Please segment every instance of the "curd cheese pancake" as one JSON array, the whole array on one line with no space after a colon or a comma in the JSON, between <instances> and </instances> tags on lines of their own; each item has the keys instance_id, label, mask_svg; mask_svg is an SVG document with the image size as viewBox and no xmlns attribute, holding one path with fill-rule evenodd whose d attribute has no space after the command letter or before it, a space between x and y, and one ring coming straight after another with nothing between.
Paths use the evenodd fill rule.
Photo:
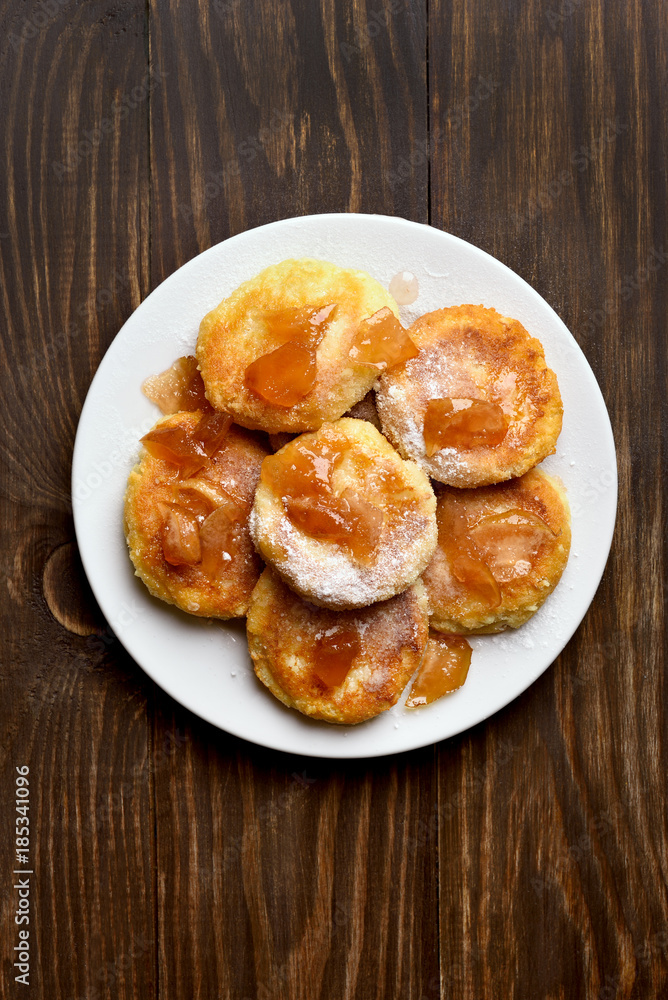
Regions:
<instances>
[{"instance_id":1,"label":"curd cheese pancake","mask_svg":"<svg viewBox=\"0 0 668 1000\"><path fill-rule=\"evenodd\" d=\"M501 316L496 310L473 305L446 308L421 316L408 331L420 354L381 376L376 398L383 431L404 457L415 460L432 478L455 487L474 487L501 482L522 475L554 451L562 423L562 403L555 374L546 365L542 345L516 320Z\"/></svg>"},{"instance_id":2,"label":"curd cheese pancake","mask_svg":"<svg viewBox=\"0 0 668 1000\"><path fill-rule=\"evenodd\" d=\"M418 352L398 320L398 308L392 296L366 272L342 268L321 260L302 259L281 261L244 283L201 321L196 353L209 400L215 408L231 413L238 424L274 433L316 430L326 421L336 420L367 394L380 372Z\"/></svg>"},{"instance_id":3,"label":"curd cheese pancake","mask_svg":"<svg viewBox=\"0 0 668 1000\"><path fill-rule=\"evenodd\" d=\"M282 703L313 718L340 724L355 724L370 719L393 706L420 663L428 639L428 612L425 590L419 581L399 595L370 607L353 611L335 612L309 604L289 589L271 569L266 568L253 592L247 622L249 648L257 677Z\"/></svg>"},{"instance_id":4,"label":"curd cheese pancake","mask_svg":"<svg viewBox=\"0 0 668 1000\"><path fill-rule=\"evenodd\" d=\"M318 432L300 436L263 461L261 476L249 522L252 537L263 559L274 568L293 590L316 605L338 609L361 607L390 598L412 584L429 562L436 546L436 500L428 478L415 463L404 461L381 434L367 421L345 418L324 425Z\"/></svg>"},{"instance_id":5,"label":"curd cheese pancake","mask_svg":"<svg viewBox=\"0 0 668 1000\"><path fill-rule=\"evenodd\" d=\"M562 483L539 470L531 470L522 477L503 484L467 490L442 487L437 498L438 546L423 576L430 603L432 628L448 633L493 633L520 626L536 612L559 582L568 559L571 538L569 509Z\"/></svg>"},{"instance_id":6,"label":"curd cheese pancake","mask_svg":"<svg viewBox=\"0 0 668 1000\"><path fill-rule=\"evenodd\" d=\"M263 567L250 538L247 521L266 450L251 432L232 426L228 415L191 411L163 417L143 439L144 452L129 477L125 501L125 533L135 571L153 595L192 614L226 619L246 614L250 595Z\"/></svg>"}]
</instances>

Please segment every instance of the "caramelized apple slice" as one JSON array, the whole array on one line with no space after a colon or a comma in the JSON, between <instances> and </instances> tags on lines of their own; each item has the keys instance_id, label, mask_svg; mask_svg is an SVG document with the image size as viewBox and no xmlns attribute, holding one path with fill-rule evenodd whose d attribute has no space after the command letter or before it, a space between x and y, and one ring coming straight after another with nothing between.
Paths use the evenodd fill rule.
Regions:
<instances>
[{"instance_id":1,"label":"caramelized apple slice","mask_svg":"<svg viewBox=\"0 0 668 1000\"><path fill-rule=\"evenodd\" d=\"M490 569L483 560L462 547L458 550L450 553L450 564L454 577L470 591L474 592L492 609L498 608L501 603L501 593L497 581Z\"/></svg>"},{"instance_id":2,"label":"caramelized apple slice","mask_svg":"<svg viewBox=\"0 0 668 1000\"><path fill-rule=\"evenodd\" d=\"M364 564L371 562L381 536L384 516L382 510L350 489L346 489L340 498L348 508L345 514L346 521L349 526L349 535L345 543L353 557Z\"/></svg>"},{"instance_id":3,"label":"caramelized apple slice","mask_svg":"<svg viewBox=\"0 0 668 1000\"><path fill-rule=\"evenodd\" d=\"M165 510L161 511L167 520L163 528L162 541L164 558L172 566L186 565L195 565L200 561L201 553L199 530L197 523L186 511L161 505Z\"/></svg>"},{"instance_id":4,"label":"caramelized apple slice","mask_svg":"<svg viewBox=\"0 0 668 1000\"><path fill-rule=\"evenodd\" d=\"M326 496L330 490L333 471L344 452L322 441L316 448L310 448L297 441L293 441L279 453L265 457L261 469L261 480L279 497L293 496L304 497Z\"/></svg>"},{"instance_id":5,"label":"caramelized apple slice","mask_svg":"<svg viewBox=\"0 0 668 1000\"><path fill-rule=\"evenodd\" d=\"M431 703L439 698L460 688L466 680L471 661L472 649L467 640L461 636L443 635L430 629L428 644L418 674L406 703L406 708L415 708Z\"/></svg>"},{"instance_id":6,"label":"caramelized apple slice","mask_svg":"<svg viewBox=\"0 0 668 1000\"><path fill-rule=\"evenodd\" d=\"M265 313L263 317L272 338L278 346L291 341L298 341L302 346L311 347L317 347L325 332L327 325L333 317L336 307L335 303L323 306L311 306L303 308L289 308Z\"/></svg>"},{"instance_id":7,"label":"caramelized apple slice","mask_svg":"<svg viewBox=\"0 0 668 1000\"><path fill-rule=\"evenodd\" d=\"M218 579L223 571L230 566L237 555L239 546L238 527L238 522L225 507L221 506L209 515L200 528L201 558L201 570L209 579L214 580Z\"/></svg>"},{"instance_id":8,"label":"caramelized apple slice","mask_svg":"<svg viewBox=\"0 0 668 1000\"><path fill-rule=\"evenodd\" d=\"M225 511L226 515L230 521L239 524L245 522L253 502L253 496L248 497L244 497L236 493L231 484L226 484L225 488L218 486L219 498L219 506Z\"/></svg>"},{"instance_id":9,"label":"caramelized apple slice","mask_svg":"<svg viewBox=\"0 0 668 1000\"><path fill-rule=\"evenodd\" d=\"M239 522L245 520L250 506L250 500L233 495L231 486L226 489L218 483L214 485L202 477L198 477L177 482L172 488L173 503L185 509L201 524L211 513L219 507L223 507L230 521Z\"/></svg>"},{"instance_id":10,"label":"caramelized apple slice","mask_svg":"<svg viewBox=\"0 0 668 1000\"><path fill-rule=\"evenodd\" d=\"M419 350L389 307L384 307L361 323L352 343L349 356L353 362L370 366L380 371L386 371L418 355Z\"/></svg>"},{"instance_id":11,"label":"caramelized apple slice","mask_svg":"<svg viewBox=\"0 0 668 1000\"><path fill-rule=\"evenodd\" d=\"M450 504L438 508L438 544L447 557L454 578L471 592L475 594L493 610L501 605L501 593L497 581L469 536L466 516Z\"/></svg>"},{"instance_id":12,"label":"caramelized apple slice","mask_svg":"<svg viewBox=\"0 0 668 1000\"><path fill-rule=\"evenodd\" d=\"M316 372L316 357L313 349L289 342L275 350L260 357L246 368L244 381L245 387L273 405L287 408L294 405L306 397L315 384Z\"/></svg>"},{"instance_id":13,"label":"caramelized apple slice","mask_svg":"<svg viewBox=\"0 0 668 1000\"><path fill-rule=\"evenodd\" d=\"M395 505L404 507L409 504L414 506L420 503L420 498L415 488L406 484L396 470L380 465L366 469L365 495L372 499L374 503Z\"/></svg>"},{"instance_id":14,"label":"caramelized apple slice","mask_svg":"<svg viewBox=\"0 0 668 1000\"><path fill-rule=\"evenodd\" d=\"M427 457L430 457L443 448L451 447L463 450L468 450L478 447L493 447L499 445L505 437L509 424L509 419L498 404L482 400L462 398L429 399L424 422L424 437Z\"/></svg>"},{"instance_id":15,"label":"caramelized apple slice","mask_svg":"<svg viewBox=\"0 0 668 1000\"><path fill-rule=\"evenodd\" d=\"M334 445L323 442L316 447L307 447L295 440L280 452L264 459L260 478L283 502L287 514L294 525L313 537L342 544L361 562L369 561L379 540L383 521L383 511L352 490L345 490L341 496L335 496L332 487L332 474L345 452Z\"/></svg>"},{"instance_id":16,"label":"caramelized apple slice","mask_svg":"<svg viewBox=\"0 0 668 1000\"><path fill-rule=\"evenodd\" d=\"M469 529L469 534L480 554L498 582L503 583L528 574L537 559L543 544L556 536L548 524L538 515L518 509L512 509L502 513L485 516Z\"/></svg>"},{"instance_id":17,"label":"caramelized apple slice","mask_svg":"<svg viewBox=\"0 0 668 1000\"><path fill-rule=\"evenodd\" d=\"M190 432L181 426L163 426L155 428L142 437L141 441L152 456L179 467L185 476L190 476L205 463L207 456L201 444L195 440Z\"/></svg>"},{"instance_id":18,"label":"caramelized apple slice","mask_svg":"<svg viewBox=\"0 0 668 1000\"><path fill-rule=\"evenodd\" d=\"M193 411L212 412L213 408L206 398L204 384L197 366L197 359L192 356L185 356L177 359L170 368L145 380L142 386L143 393L160 408L161 412L166 415L181 411Z\"/></svg>"},{"instance_id":19,"label":"caramelized apple slice","mask_svg":"<svg viewBox=\"0 0 668 1000\"><path fill-rule=\"evenodd\" d=\"M227 435L233 419L228 414L220 412L204 413L194 430L194 438L203 448L207 457L211 458L218 451Z\"/></svg>"},{"instance_id":20,"label":"caramelized apple slice","mask_svg":"<svg viewBox=\"0 0 668 1000\"><path fill-rule=\"evenodd\" d=\"M183 479L194 475L220 447L231 425L231 418L226 414L213 412L202 416L192 432L181 426L158 426L142 437L141 441L152 456L178 466Z\"/></svg>"},{"instance_id":21,"label":"caramelized apple slice","mask_svg":"<svg viewBox=\"0 0 668 1000\"><path fill-rule=\"evenodd\" d=\"M381 534L383 519L383 511L347 489L341 497L332 496L327 500L304 497L286 497L283 502L288 516L294 525L312 537L341 544L360 562L368 563L373 555Z\"/></svg>"},{"instance_id":22,"label":"caramelized apple slice","mask_svg":"<svg viewBox=\"0 0 668 1000\"><path fill-rule=\"evenodd\" d=\"M329 502L310 497L300 496L295 497L287 496L283 501L287 515L294 526L315 538L322 540L341 542L345 541L350 535L350 528L346 520L347 508L332 497Z\"/></svg>"},{"instance_id":23,"label":"caramelized apple slice","mask_svg":"<svg viewBox=\"0 0 668 1000\"><path fill-rule=\"evenodd\" d=\"M314 386L317 368L316 349L337 305L330 304L325 306L286 309L265 314L264 318L271 336L280 346L252 362L245 370L244 385L250 390L273 405L287 408L294 405L307 396Z\"/></svg>"},{"instance_id":24,"label":"caramelized apple slice","mask_svg":"<svg viewBox=\"0 0 668 1000\"><path fill-rule=\"evenodd\" d=\"M193 478L184 481L180 481L172 486L171 491L173 504L187 512L200 524L218 505L218 496L212 486L201 479Z\"/></svg>"},{"instance_id":25,"label":"caramelized apple slice","mask_svg":"<svg viewBox=\"0 0 668 1000\"><path fill-rule=\"evenodd\" d=\"M317 664L314 670L316 677L327 687L336 687L343 683L355 659L359 654L361 646L359 630L353 628L342 628L328 631L318 639L313 657Z\"/></svg>"}]
</instances>

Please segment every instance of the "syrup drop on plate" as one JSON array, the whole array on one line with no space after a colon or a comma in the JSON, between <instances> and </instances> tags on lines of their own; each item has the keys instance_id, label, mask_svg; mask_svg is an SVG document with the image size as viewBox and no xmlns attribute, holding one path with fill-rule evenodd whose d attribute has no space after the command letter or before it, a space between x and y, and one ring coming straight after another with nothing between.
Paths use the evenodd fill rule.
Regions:
<instances>
[{"instance_id":1,"label":"syrup drop on plate","mask_svg":"<svg viewBox=\"0 0 668 1000\"><path fill-rule=\"evenodd\" d=\"M389 284L389 291L399 305L408 305L413 303L417 298L419 294L419 283L417 278L411 271L401 271L394 275Z\"/></svg>"},{"instance_id":2,"label":"syrup drop on plate","mask_svg":"<svg viewBox=\"0 0 668 1000\"><path fill-rule=\"evenodd\" d=\"M429 640L418 675L413 685L406 704L406 708L417 708L430 703L460 688L465 682L471 662L472 648L464 636L446 635L430 630Z\"/></svg>"}]
</instances>

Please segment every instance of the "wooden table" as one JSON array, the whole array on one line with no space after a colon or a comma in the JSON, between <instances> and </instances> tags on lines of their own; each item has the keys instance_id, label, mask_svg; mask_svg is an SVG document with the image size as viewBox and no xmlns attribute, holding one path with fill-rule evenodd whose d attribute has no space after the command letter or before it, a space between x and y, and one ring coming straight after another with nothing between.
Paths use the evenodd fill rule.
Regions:
<instances>
[{"instance_id":1,"label":"wooden table","mask_svg":"<svg viewBox=\"0 0 668 1000\"><path fill-rule=\"evenodd\" d=\"M666 5L639 0L430 1L176 0L9 0L2 7L0 244L3 332L2 639L1 751L4 809L0 850L3 998L325 999L668 998L668 854L664 643L665 523L661 432L666 435L666 93ZM482 725L436 746L386 759L334 763L261 750L204 724L161 692L126 654L102 619L83 577L74 543L69 478L76 423L93 374L119 327L151 289L197 253L235 233L282 217L330 211L393 213L454 233L504 261L548 300L576 336L599 380L615 428L620 476L620 518L603 583L581 627L555 664L517 701ZM14 982L14 946L18 944L14 793L16 767L30 767L30 988ZM607 486L592 478L589 504Z\"/></svg>"}]
</instances>

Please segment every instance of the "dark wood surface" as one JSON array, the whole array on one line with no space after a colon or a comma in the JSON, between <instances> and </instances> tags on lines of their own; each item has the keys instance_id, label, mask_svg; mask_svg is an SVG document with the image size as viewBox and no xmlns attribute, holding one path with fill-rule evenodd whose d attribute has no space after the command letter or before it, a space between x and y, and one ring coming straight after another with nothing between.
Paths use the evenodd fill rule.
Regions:
<instances>
[{"instance_id":1,"label":"dark wood surface","mask_svg":"<svg viewBox=\"0 0 668 1000\"><path fill-rule=\"evenodd\" d=\"M668 826L666 820L665 605L666 272L666 114L668 25L665 4L639 0L456 1L216 0L212 3L145 0L7 0L0 10L0 284L3 394L0 757L4 802L0 841L1 997L243 1000L502 998L510 1000L668 997ZM155 285L212 243L276 218L328 211L363 211L406 216L458 235L496 256L531 283L557 310L584 349L608 403L618 448L621 502L612 555L592 608L562 656L521 698L482 725L433 747L380 760L334 763L269 752L224 734L190 714L153 685L112 636L83 578L74 540L68 478L77 420L94 370L122 323ZM16 766L29 765L31 846L30 987L15 983L14 794Z\"/></svg>"}]
</instances>

